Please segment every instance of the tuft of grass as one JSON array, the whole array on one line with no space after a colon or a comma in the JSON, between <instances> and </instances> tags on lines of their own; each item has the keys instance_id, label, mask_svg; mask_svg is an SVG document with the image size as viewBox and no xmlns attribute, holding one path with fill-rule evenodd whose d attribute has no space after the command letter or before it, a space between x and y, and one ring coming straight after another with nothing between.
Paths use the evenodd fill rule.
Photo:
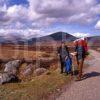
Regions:
<instances>
[{"instance_id":1,"label":"tuft of grass","mask_svg":"<svg viewBox=\"0 0 100 100\"><path fill-rule=\"evenodd\" d=\"M22 99L29 100L44 100L46 96L50 93L54 93L52 92L54 91L59 88L60 88L64 85L69 82L69 77L63 74L60 74L60 72L58 68L56 71L52 71L48 72L51 74L44 74L40 76L34 77L33 77L31 81L27 82L19 83L13 83L7 84L0 86L0 99L5 100L24 100Z\"/></svg>"}]
</instances>

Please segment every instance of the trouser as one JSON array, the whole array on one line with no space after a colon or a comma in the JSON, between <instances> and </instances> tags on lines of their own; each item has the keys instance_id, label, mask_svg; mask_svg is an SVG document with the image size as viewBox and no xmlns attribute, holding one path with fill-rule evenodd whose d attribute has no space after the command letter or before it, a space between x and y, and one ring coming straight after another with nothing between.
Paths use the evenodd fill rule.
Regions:
<instances>
[{"instance_id":1,"label":"trouser","mask_svg":"<svg viewBox=\"0 0 100 100\"><path fill-rule=\"evenodd\" d=\"M82 75L83 67L84 59L82 59L78 61L78 76L81 77Z\"/></svg>"},{"instance_id":2,"label":"trouser","mask_svg":"<svg viewBox=\"0 0 100 100\"><path fill-rule=\"evenodd\" d=\"M61 59L60 58L61 68L61 72L62 74L65 66L65 62Z\"/></svg>"}]
</instances>

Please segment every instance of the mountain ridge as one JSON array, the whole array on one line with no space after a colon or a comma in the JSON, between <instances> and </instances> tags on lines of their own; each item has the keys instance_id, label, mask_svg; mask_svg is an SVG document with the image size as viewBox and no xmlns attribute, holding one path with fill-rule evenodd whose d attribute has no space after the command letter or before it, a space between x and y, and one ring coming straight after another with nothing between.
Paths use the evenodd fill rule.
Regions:
<instances>
[{"instance_id":1,"label":"mountain ridge","mask_svg":"<svg viewBox=\"0 0 100 100\"><path fill-rule=\"evenodd\" d=\"M75 40L78 39L78 38L66 32L58 31L60 32L56 32L45 36L37 37L33 37L30 39L24 39L19 36L20 37L16 36L18 37L15 36L11 37L12 36L7 36L9 37L8 39L6 35L6 37L0 36L0 44L21 44L19 45L28 44L30 45L35 43L38 42L44 43L49 42L62 42L60 41L70 42ZM100 36L90 36L88 37L87 38L89 42L96 41L97 43L97 39L98 40L100 44Z\"/></svg>"}]
</instances>

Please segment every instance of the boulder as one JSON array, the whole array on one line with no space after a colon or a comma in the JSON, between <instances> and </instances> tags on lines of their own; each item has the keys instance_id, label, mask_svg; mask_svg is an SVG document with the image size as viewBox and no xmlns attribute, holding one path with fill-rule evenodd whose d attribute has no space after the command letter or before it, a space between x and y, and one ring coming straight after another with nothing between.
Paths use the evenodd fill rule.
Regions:
<instances>
[{"instance_id":1,"label":"boulder","mask_svg":"<svg viewBox=\"0 0 100 100\"><path fill-rule=\"evenodd\" d=\"M23 76L27 76L32 74L34 69L34 68L33 64L29 64L29 65L25 67L25 69L21 72Z\"/></svg>"},{"instance_id":2,"label":"boulder","mask_svg":"<svg viewBox=\"0 0 100 100\"><path fill-rule=\"evenodd\" d=\"M6 82L10 81L10 78L8 73L0 73L0 84L2 84Z\"/></svg>"},{"instance_id":3,"label":"boulder","mask_svg":"<svg viewBox=\"0 0 100 100\"><path fill-rule=\"evenodd\" d=\"M5 73L0 73L0 84L4 84L5 83L18 81L18 77L14 75L7 73L3 72Z\"/></svg>"},{"instance_id":4,"label":"boulder","mask_svg":"<svg viewBox=\"0 0 100 100\"><path fill-rule=\"evenodd\" d=\"M13 60L15 61L10 61L4 65L5 67L4 72L6 72L10 74L16 75L19 67L20 67L21 61L22 60Z\"/></svg>"},{"instance_id":5,"label":"boulder","mask_svg":"<svg viewBox=\"0 0 100 100\"><path fill-rule=\"evenodd\" d=\"M3 66L5 67L3 72L0 72L0 84L11 82L19 81L18 80L17 74L18 70L19 66L20 68L21 60L13 60L15 61L10 61Z\"/></svg>"},{"instance_id":6,"label":"boulder","mask_svg":"<svg viewBox=\"0 0 100 100\"><path fill-rule=\"evenodd\" d=\"M38 76L43 74L43 73L47 72L47 69L43 68L38 68L34 71L34 75Z\"/></svg>"}]
</instances>

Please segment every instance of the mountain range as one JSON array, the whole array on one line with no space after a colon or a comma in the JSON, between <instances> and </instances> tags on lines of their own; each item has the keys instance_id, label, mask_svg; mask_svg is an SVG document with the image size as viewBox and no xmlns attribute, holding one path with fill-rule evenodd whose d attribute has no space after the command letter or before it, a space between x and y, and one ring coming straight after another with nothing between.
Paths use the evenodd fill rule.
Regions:
<instances>
[{"instance_id":1,"label":"mountain range","mask_svg":"<svg viewBox=\"0 0 100 100\"><path fill-rule=\"evenodd\" d=\"M92 37L87 37L88 41L88 44L91 46L96 46L100 47L100 36L90 36Z\"/></svg>"},{"instance_id":2,"label":"mountain range","mask_svg":"<svg viewBox=\"0 0 100 100\"><path fill-rule=\"evenodd\" d=\"M38 42L48 42L55 41L53 42L66 41L72 41L76 39L76 37L67 33L63 32L58 32L48 35L40 37L35 38L37 37L31 37L33 38L27 39L21 38L21 36L12 35L4 37L2 36L0 36L0 43L3 44L26 44L24 43L28 44L26 43L31 44Z\"/></svg>"},{"instance_id":3,"label":"mountain range","mask_svg":"<svg viewBox=\"0 0 100 100\"><path fill-rule=\"evenodd\" d=\"M25 44L29 44L29 45L33 44L37 42L45 43L49 42L47 43L54 42L59 42L64 41L69 42L73 41L77 39L78 38L74 36L65 32L58 32L48 35L40 37L35 38L37 37L31 37L30 39L26 39L22 37L19 35L10 35L9 37L9 35L5 37L1 36L0 37L0 44L22 44L20 45ZM90 44L91 43L92 45L93 42L97 44L100 44L100 36L90 36L92 37L87 37Z\"/></svg>"},{"instance_id":4,"label":"mountain range","mask_svg":"<svg viewBox=\"0 0 100 100\"><path fill-rule=\"evenodd\" d=\"M76 37L67 33L63 32L58 32L45 36L37 38L32 38L28 40L29 45L30 44L38 42L41 42L43 43L50 42L48 43L53 42L58 42L65 41L70 42L76 40L74 39L78 39Z\"/></svg>"}]
</instances>

